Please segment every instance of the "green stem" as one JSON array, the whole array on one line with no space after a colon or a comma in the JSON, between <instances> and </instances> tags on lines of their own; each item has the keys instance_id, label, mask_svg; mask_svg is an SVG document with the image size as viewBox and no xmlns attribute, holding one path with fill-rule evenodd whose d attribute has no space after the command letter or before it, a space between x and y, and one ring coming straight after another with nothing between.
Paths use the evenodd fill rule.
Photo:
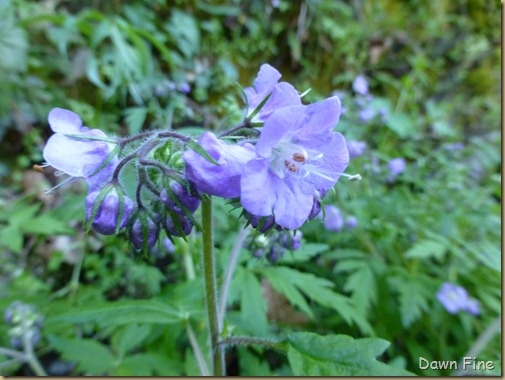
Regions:
<instances>
[{"instance_id":1,"label":"green stem","mask_svg":"<svg viewBox=\"0 0 505 380\"><path fill-rule=\"evenodd\" d=\"M228 345L232 346L241 345L247 346L252 345L256 345L275 350L280 352L286 354L288 350L288 347L286 343L279 342L260 338L243 336L237 336L235 337L231 337L224 340L219 344L224 345Z\"/></svg>"},{"instance_id":2,"label":"green stem","mask_svg":"<svg viewBox=\"0 0 505 380\"><path fill-rule=\"evenodd\" d=\"M28 364L37 376L48 376L47 374L35 355L32 343L33 332L28 325L26 320L22 321L23 334L23 338L24 350Z\"/></svg>"},{"instance_id":3,"label":"green stem","mask_svg":"<svg viewBox=\"0 0 505 380\"><path fill-rule=\"evenodd\" d=\"M186 321L186 331L195 355L196 360L199 367L201 376L210 376L210 374L205 361L204 357L197 340L193 330L189 321Z\"/></svg>"},{"instance_id":4,"label":"green stem","mask_svg":"<svg viewBox=\"0 0 505 380\"><path fill-rule=\"evenodd\" d=\"M212 219L212 203L210 195L202 197L202 228L203 250L203 263L205 290L206 307L207 309L211 341L211 349L213 360L213 376L225 376L224 353L223 349L219 345L219 328L217 308L216 281L213 252Z\"/></svg>"}]
</instances>

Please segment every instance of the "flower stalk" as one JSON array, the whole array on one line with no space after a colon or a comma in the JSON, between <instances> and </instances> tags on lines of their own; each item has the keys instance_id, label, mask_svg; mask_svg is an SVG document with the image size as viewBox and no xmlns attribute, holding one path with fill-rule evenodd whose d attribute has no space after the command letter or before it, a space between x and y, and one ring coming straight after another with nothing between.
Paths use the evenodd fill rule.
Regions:
<instances>
[{"instance_id":1,"label":"flower stalk","mask_svg":"<svg viewBox=\"0 0 505 380\"><path fill-rule=\"evenodd\" d=\"M212 201L210 196L202 196L202 227L203 253L202 257L203 263L205 294L207 312L210 332L213 367L213 376L225 376L224 352L222 347L219 344L219 322L217 308L216 279L213 251L212 220Z\"/></svg>"}]
</instances>

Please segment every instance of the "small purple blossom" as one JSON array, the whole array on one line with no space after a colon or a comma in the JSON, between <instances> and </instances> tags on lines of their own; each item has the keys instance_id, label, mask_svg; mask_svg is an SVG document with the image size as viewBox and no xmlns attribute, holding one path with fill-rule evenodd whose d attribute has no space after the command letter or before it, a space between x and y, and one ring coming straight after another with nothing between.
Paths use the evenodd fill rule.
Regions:
<instances>
[{"instance_id":1,"label":"small purple blossom","mask_svg":"<svg viewBox=\"0 0 505 380\"><path fill-rule=\"evenodd\" d=\"M347 142L347 147L349 154L350 158L356 158L360 156L366 151L367 147L367 143L363 141L352 140Z\"/></svg>"},{"instance_id":2,"label":"small purple blossom","mask_svg":"<svg viewBox=\"0 0 505 380\"><path fill-rule=\"evenodd\" d=\"M190 218L184 215L174 214L173 217L168 215L165 222L165 226L167 231L170 235L179 237L184 235L185 236L189 235L192 231L193 225Z\"/></svg>"},{"instance_id":3,"label":"small purple blossom","mask_svg":"<svg viewBox=\"0 0 505 380\"><path fill-rule=\"evenodd\" d=\"M345 223L348 228L353 229L357 227L358 223L358 221L356 217L354 216L349 216L348 218L347 216Z\"/></svg>"},{"instance_id":4,"label":"small purple blossom","mask_svg":"<svg viewBox=\"0 0 505 380\"><path fill-rule=\"evenodd\" d=\"M340 113L340 101L336 96L320 102L305 106L286 107L275 111L266 122L262 130L256 146L257 157L248 161L245 165L241 178L241 202L244 208L252 214L259 216L269 216L273 214L278 225L288 229L298 229L308 218L314 206L314 194L319 190L327 190L334 186L348 165L349 157L344 137L339 133L334 133L333 129L338 121Z\"/></svg>"},{"instance_id":5,"label":"small purple blossom","mask_svg":"<svg viewBox=\"0 0 505 380\"><path fill-rule=\"evenodd\" d=\"M198 208L200 204L200 199L196 196L188 194L187 187L175 181L170 184L170 190L172 194L178 201L187 211L191 213L195 212ZM168 208L181 215L185 215L184 211L175 201L168 193L166 189L163 189L160 194L160 198Z\"/></svg>"},{"instance_id":6,"label":"small purple blossom","mask_svg":"<svg viewBox=\"0 0 505 380\"><path fill-rule=\"evenodd\" d=\"M323 223L325 228L330 231L337 232L341 230L344 226L344 219L341 213L340 209L333 205L325 205L325 215ZM322 216L319 217L322 219Z\"/></svg>"},{"instance_id":7,"label":"small purple blossom","mask_svg":"<svg viewBox=\"0 0 505 380\"><path fill-rule=\"evenodd\" d=\"M300 230L295 230L297 231L293 233L289 231L286 232L281 235L280 240L283 247L292 250L296 250L301 247L303 234Z\"/></svg>"},{"instance_id":8,"label":"small purple blossom","mask_svg":"<svg viewBox=\"0 0 505 380\"><path fill-rule=\"evenodd\" d=\"M121 210L119 197L116 189L113 189L107 193L98 207L97 212L93 221L92 226L94 230L104 235L111 235L115 233L119 215ZM135 207L134 202L128 197L124 195L124 206L122 211L122 215L119 227L120 230L125 227ZM85 198L87 219L90 220L93 208L100 194L100 191L93 191L87 195L86 200Z\"/></svg>"},{"instance_id":9,"label":"small purple blossom","mask_svg":"<svg viewBox=\"0 0 505 380\"><path fill-rule=\"evenodd\" d=\"M447 311L452 314L455 314L460 311L464 311L470 314L474 315L478 315L480 312L480 308L477 300L469 297L467 291L462 287L451 283L445 282L438 291L436 295L437 298L442 304Z\"/></svg>"},{"instance_id":10,"label":"small purple blossom","mask_svg":"<svg viewBox=\"0 0 505 380\"><path fill-rule=\"evenodd\" d=\"M191 91L191 87L190 86L187 82L183 82L177 86L177 90L182 93L187 94Z\"/></svg>"},{"instance_id":11,"label":"small purple blossom","mask_svg":"<svg viewBox=\"0 0 505 380\"><path fill-rule=\"evenodd\" d=\"M367 122L373 119L376 115L376 113L374 109L369 106L367 106L359 111L358 113L359 119L363 122Z\"/></svg>"},{"instance_id":12,"label":"small purple blossom","mask_svg":"<svg viewBox=\"0 0 505 380\"><path fill-rule=\"evenodd\" d=\"M48 164L72 177L82 177L87 178L91 188L95 189L105 178L111 175L115 165L115 161L110 163L105 169L98 173L94 174L101 165L105 162L115 145L114 143L98 140L92 140L95 138L107 140L107 136L101 131L97 129L90 129L82 125L82 122L79 116L73 112L59 108L55 108L49 112L48 121L55 134L50 137L43 151L44 158ZM71 136L69 135L76 135L82 138Z\"/></svg>"},{"instance_id":13,"label":"small purple blossom","mask_svg":"<svg viewBox=\"0 0 505 380\"><path fill-rule=\"evenodd\" d=\"M136 249L143 249L144 247L145 236L143 231L141 219L137 218L133 224L130 231L130 241L132 242ZM159 232L159 224L151 218L147 216L146 221L147 245L146 245L148 249L154 247L158 238Z\"/></svg>"},{"instance_id":14,"label":"small purple blossom","mask_svg":"<svg viewBox=\"0 0 505 380\"><path fill-rule=\"evenodd\" d=\"M358 75L353 82L352 86L354 91L362 95L366 95L368 93L369 89L368 83L364 75Z\"/></svg>"},{"instance_id":15,"label":"small purple blossom","mask_svg":"<svg viewBox=\"0 0 505 380\"><path fill-rule=\"evenodd\" d=\"M171 254L175 252L175 247L172 241L167 237L165 237L162 242L163 244L163 245L169 254Z\"/></svg>"},{"instance_id":16,"label":"small purple blossom","mask_svg":"<svg viewBox=\"0 0 505 380\"><path fill-rule=\"evenodd\" d=\"M397 176L402 173L405 169L406 165L406 162L404 158L397 158L390 160L388 163L388 168L390 171L390 173L393 178Z\"/></svg>"},{"instance_id":17,"label":"small purple blossom","mask_svg":"<svg viewBox=\"0 0 505 380\"><path fill-rule=\"evenodd\" d=\"M247 114L248 118L267 96L271 93L271 96L255 116L250 120L253 122L265 122L272 113L276 110L284 107L301 105L301 100L299 95L295 88L290 84L285 82L277 83L282 75L274 68L268 64L263 64L260 69L254 82L254 87L249 87L244 89L245 96L248 107Z\"/></svg>"},{"instance_id":18,"label":"small purple blossom","mask_svg":"<svg viewBox=\"0 0 505 380\"><path fill-rule=\"evenodd\" d=\"M444 148L445 150L450 151L458 151L464 149L464 145L462 142L458 142L458 143L447 144Z\"/></svg>"},{"instance_id":19,"label":"small purple blossom","mask_svg":"<svg viewBox=\"0 0 505 380\"><path fill-rule=\"evenodd\" d=\"M186 173L189 180L194 183L197 189L201 192L225 198L232 198L240 196L240 178L245 164L255 156L253 144L247 143L240 145L229 145L219 139L211 132L206 132L199 138L199 144L220 164L217 165L209 161L194 150L188 150L184 152L182 156L186 164Z\"/></svg>"}]
</instances>

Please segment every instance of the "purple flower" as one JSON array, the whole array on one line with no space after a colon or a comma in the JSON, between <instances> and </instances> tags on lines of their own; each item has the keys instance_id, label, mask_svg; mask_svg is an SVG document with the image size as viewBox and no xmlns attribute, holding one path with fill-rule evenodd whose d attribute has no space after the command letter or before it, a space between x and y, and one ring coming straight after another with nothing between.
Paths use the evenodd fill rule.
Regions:
<instances>
[{"instance_id":1,"label":"purple flower","mask_svg":"<svg viewBox=\"0 0 505 380\"><path fill-rule=\"evenodd\" d=\"M357 218L353 216L350 216L346 218L346 222L345 222L347 227L351 229L357 228L358 222Z\"/></svg>"},{"instance_id":2,"label":"purple flower","mask_svg":"<svg viewBox=\"0 0 505 380\"><path fill-rule=\"evenodd\" d=\"M246 211L244 213L244 217L248 220L252 227L258 230L259 232L264 233L271 229L272 228L277 227L275 223L275 220L273 216L264 217L258 216L253 215Z\"/></svg>"},{"instance_id":3,"label":"purple flower","mask_svg":"<svg viewBox=\"0 0 505 380\"><path fill-rule=\"evenodd\" d=\"M464 149L464 145L462 142L458 142L458 143L447 144L444 149L448 151L456 151Z\"/></svg>"},{"instance_id":4,"label":"purple flower","mask_svg":"<svg viewBox=\"0 0 505 380\"><path fill-rule=\"evenodd\" d=\"M130 232L130 239L134 246L138 249L144 249L144 244L145 236L142 227L142 223L140 217L135 220L132 226ZM146 218L147 226L147 248L150 249L155 245L158 238L159 232L159 224L149 217Z\"/></svg>"},{"instance_id":5,"label":"purple flower","mask_svg":"<svg viewBox=\"0 0 505 380\"><path fill-rule=\"evenodd\" d=\"M116 144L99 140L91 140L85 138L96 138L107 139L107 136L101 131L97 129L90 129L82 125L82 121L78 115L70 111L59 108L55 108L49 113L48 120L50 125L55 134L50 137L43 151L43 155L48 164L61 171L73 177L86 177L90 183L90 187L94 187L106 177L110 176L115 164L111 162L103 173L100 172L90 177L106 160ZM83 136L81 138L68 136L74 135Z\"/></svg>"},{"instance_id":6,"label":"purple flower","mask_svg":"<svg viewBox=\"0 0 505 380\"><path fill-rule=\"evenodd\" d=\"M173 218L169 215L167 216L165 224L166 230L170 235L179 237L184 235L185 236L190 234L193 227L193 223L191 222L190 218L184 215L174 214Z\"/></svg>"},{"instance_id":7,"label":"purple flower","mask_svg":"<svg viewBox=\"0 0 505 380\"><path fill-rule=\"evenodd\" d=\"M354 91L362 95L366 95L369 91L369 87L365 77L362 75L358 75L353 82L352 86Z\"/></svg>"},{"instance_id":8,"label":"purple flower","mask_svg":"<svg viewBox=\"0 0 505 380\"><path fill-rule=\"evenodd\" d=\"M336 206L332 205L326 205L325 208L325 217L323 223L325 228L330 231L337 232L343 228L344 224L344 219L340 211Z\"/></svg>"},{"instance_id":9,"label":"purple flower","mask_svg":"<svg viewBox=\"0 0 505 380\"><path fill-rule=\"evenodd\" d=\"M163 239L163 244L168 253L172 254L173 253L175 252L175 247L171 240L167 237Z\"/></svg>"},{"instance_id":10,"label":"purple flower","mask_svg":"<svg viewBox=\"0 0 505 380\"><path fill-rule=\"evenodd\" d=\"M303 233L299 230L297 230L294 234L289 231L282 234L280 238L280 243L281 241L282 246L293 251L298 249L301 246L302 242Z\"/></svg>"},{"instance_id":11,"label":"purple flower","mask_svg":"<svg viewBox=\"0 0 505 380\"><path fill-rule=\"evenodd\" d=\"M187 82L184 82L177 86L178 91L180 91L182 93L187 94L191 91L191 87L190 86Z\"/></svg>"},{"instance_id":12,"label":"purple flower","mask_svg":"<svg viewBox=\"0 0 505 380\"><path fill-rule=\"evenodd\" d=\"M186 163L186 174L189 180L194 183L197 189L201 192L226 198L232 198L240 196L240 178L245 163L255 156L254 150L254 146L249 143L241 145L229 145L220 140L211 132L206 132L199 138L199 143L220 165L214 164L203 157L198 153L192 150L188 150L184 152L182 157Z\"/></svg>"},{"instance_id":13,"label":"purple flower","mask_svg":"<svg viewBox=\"0 0 505 380\"><path fill-rule=\"evenodd\" d=\"M251 122L265 122L270 115L276 110L283 107L301 105L301 100L299 94L293 86L285 82L277 83L282 75L274 68L267 64L263 64L260 69L254 82L254 87L249 87L244 89L248 107L247 114L248 118L253 112L270 93L270 97L258 113L252 118Z\"/></svg>"},{"instance_id":14,"label":"purple flower","mask_svg":"<svg viewBox=\"0 0 505 380\"><path fill-rule=\"evenodd\" d=\"M397 158L390 160L388 163L388 168L390 171L390 173L393 178L397 176L402 173L405 169L406 165L406 162L404 158Z\"/></svg>"},{"instance_id":15,"label":"purple flower","mask_svg":"<svg viewBox=\"0 0 505 380\"><path fill-rule=\"evenodd\" d=\"M340 101L336 96L307 106L298 106L282 108L274 112L265 123L256 146L257 157L246 163L241 178L241 203L246 210L256 216L269 216L273 214L278 225L288 229L298 229L308 218L313 208L315 190L327 190L334 186L350 161L344 137L339 133L332 132L339 118L340 110Z\"/></svg>"},{"instance_id":16,"label":"purple flower","mask_svg":"<svg viewBox=\"0 0 505 380\"><path fill-rule=\"evenodd\" d=\"M200 200L198 197L190 195L186 187L178 182L173 181L170 185L170 188L173 195L179 202L182 206L186 208L187 212L192 213L196 211L200 204ZM184 210L171 198L166 189L163 189L160 194L160 198L168 208L181 215L185 215Z\"/></svg>"},{"instance_id":17,"label":"purple flower","mask_svg":"<svg viewBox=\"0 0 505 380\"><path fill-rule=\"evenodd\" d=\"M370 107L366 107L362 109L358 112L359 118L362 122L367 122L374 118L376 114L376 112Z\"/></svg>"},{"instance_id":18,"label":"purple flower","mask_svg":"<svg viewBox=\"0 0 505 380\"><path fill-rule=\"evenodd\" d=\"M367 147L367 143L363 141L360 141L354 140L352 141L348 141L347 143L347 147L349 154L350 158L355 158L360 156L366 151Z\"/></svg>"},{"instance_id":19,"label":"purple flower","mask_svg":"<svg viewBox=\"0 0 505 380\"><path fill-rule=\"evenodd\" d=\"M92 224L94 230L104 235L110 235L115 233L120 211L120 200L116 189L112 189L103 199L98 209ZM133 201L128 197L124 195L124 206L119 227L120 230L125 227L135 207ZM87 219L90 219L94 205L101 191L93 191L88 194L85 200L86 206Z\"/></svg>"},{"instance_id":20,"label":"purple flower","mask_svg":"<svg viewBox=\"0 0 505 380\"><path fill-rule=\"evenodd\" d=\"M447 311L452 314L455 314L460 311L465 311L473 315L478 315L480 312L480 308L477 300L469 297L467 291L462 287L451 283L445 282L438 291L436 295L437 298L442 304Z\"/></svg>"}]
</instances>

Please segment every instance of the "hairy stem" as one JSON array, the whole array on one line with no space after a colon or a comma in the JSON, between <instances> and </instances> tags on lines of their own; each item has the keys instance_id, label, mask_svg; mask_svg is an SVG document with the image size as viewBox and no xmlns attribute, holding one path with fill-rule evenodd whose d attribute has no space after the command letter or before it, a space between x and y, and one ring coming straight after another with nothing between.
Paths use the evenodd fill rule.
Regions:
<instances>
[{"instance_id":1,"label":"hairy stem","mask_svg":"<svg viewBox=\"0 0 505 380\"><path fill-rule=\"evenodd\" d=\"M221 291L219 310L218 319L219 317L219 327L222 331L224 319L226 311L226 305L229 289L231 282L242 246L250 230L250 227L246 227L240 231L236 238L235 242L233 246L229 261Z\"/></svg>"},{"instance_id":2,"label":"hairy stem","mask_svg":"<svg viewBox=\"0 0 505 380\"><path fill-rule=\"evenodd\" d=\"M235 337L231 337L224 340L219 343L222 345L228 345L232 346L241 345L247 346L252 345L256 345L261 346L278 351L285 354L287 353L288 348L286 343L279 342L260 338L243 336L239 336Z\"/></svg>"},{"instance_id":3,"label":"hairy stem","mask_svg":"<svg viewBox=\"0 0 505 380\"><path fill-rule=\"evenodd\" d=\"M33 336L33 332L28 325L28 321L24 320L22 322L24 351L26 356L27 363L37 376L48 376L44 369L38 360L35 354L33 347L32 340Z\"/></svg>"},{"instance_id":4,"label":"hairy stem","mask_svg":"<svg viewBox=\"0 0 505 380\"><path fill-rule=\"evenodd\" d=\"M211 349L213 360L213 376L225 376L224 353L223 349L219 345L219 329L217 309L216 280L213 252L212 219L212 201L210 196L204 196L202 199L202 228L203 250L203 263L205 290L205 295L211 339Z\"/></svg>"}]
</instances>

